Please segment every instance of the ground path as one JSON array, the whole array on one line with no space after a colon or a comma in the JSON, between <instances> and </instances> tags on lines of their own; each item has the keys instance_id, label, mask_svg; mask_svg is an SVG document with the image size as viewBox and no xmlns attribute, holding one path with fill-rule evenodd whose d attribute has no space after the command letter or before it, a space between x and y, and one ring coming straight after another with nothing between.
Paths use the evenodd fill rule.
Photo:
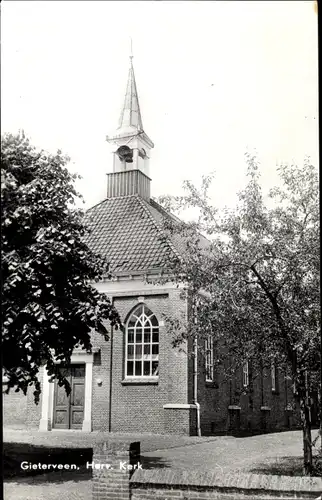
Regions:
<instances>
[{"instance_id":1,"label":"ground path","mask_svg":"<svg viewBox=\"0 0 322 500\"><path fill-rule=\"evenodd\" d=\"M6 446L14 448L16 443L25 443L25 445L63 448L81 448L92 447L95 442L107 440L122 440L127 439L141 442L142 463L144 468L166 467L184 470L192 470L212 471L218 468L227 472L235 471L278 474L290 473L294 470L300 470L301 466L302 440L300 431L294 431L241 438L226 436L198 437L126 434L91 433L87 434L79 432L57 432L41 433L37 431L32 432L12 430L4 430L4 442ZM61 474L57 471L32 477L13 477L4 484L5 500L71 500L91 500L91 484L90 475L84 469L77 472Z\"/></svg>"}]
</instances>

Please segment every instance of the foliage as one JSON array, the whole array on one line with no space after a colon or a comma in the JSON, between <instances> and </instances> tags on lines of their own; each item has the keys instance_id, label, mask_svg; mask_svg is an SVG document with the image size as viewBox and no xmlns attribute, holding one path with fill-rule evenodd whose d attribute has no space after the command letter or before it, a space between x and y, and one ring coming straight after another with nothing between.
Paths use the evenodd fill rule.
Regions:
<instances>
[{"instance_id":1,"label":"foliage","mask_svg":"<svg viewBox=\"0 0 322 500\"><path fill-rule=\"evenodd\" d=\"M203 177L201 190L189 182L185 182L186 195L181 197L165 197L158 200L176 212L193 207L199 211L198 222L183 224L167 217L164 222L164 229L170 237L182 235L186 242L184 258L174 258L169 264L169 272L175 282L185 283L191 296L197 322L184 322L180 318L168 319L170 328L178 333L174 343L180 344L187 337L197 335L201 337L212 335L217 354L228 370L234 371L237 365L251 359L254 373L270 367L273 361L287 372L295 385L297 397L303 411L306 404L307 391L320 388L320 306L319 273L319 205L318 176L315 168L307 158L303 166L283 165L279 167L280 186L271 190L266 204L261 190L259 165L255 156L247 154L248 174L248 184L240 194L236 209L220 211L211 205L208 192L212 176Z\"/></svg>"},{"instance_id":2,"label":"foliage","mask_svg":"<svg viewBox=\"0 0 322 500\"><path fill-rule=\"evenodd\" d=\"M2 255L1 269L2 275L2 340L3 366L8 379L8 390L13 387L26 393L28 385L35 384L35 402L39 401L40 387L37 377L40 366L45 364L51 377L58 376L60 384L70 391L68 381L55 373L55 360L68 365L73 348L80 346L86 350L91 350L90 333L94 328L108 339L106 321L117 328L119 321L118 315L107 296L98 292L91 283L100 280L108 271L108 265L100 257L93 254L83 240L86 229L83 222L83 212L73 206L78 196L73 183L77 176L70 173L66 167L69 159L59 151L54 155L36 149L21 131L18 135L6 134L2 139L1 160L2 164L1 183L2 209L1 219L2 227L1 243Z\"/></svg>"}]
</instances>

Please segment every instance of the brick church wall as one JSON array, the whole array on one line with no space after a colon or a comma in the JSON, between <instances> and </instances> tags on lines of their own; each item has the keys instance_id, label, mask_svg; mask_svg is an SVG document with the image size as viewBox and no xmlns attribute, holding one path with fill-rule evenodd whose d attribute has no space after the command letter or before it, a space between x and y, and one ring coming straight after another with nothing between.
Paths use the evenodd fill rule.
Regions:
<instances>
[{"instance_id":1,"label":"brick church wall","mask_svg":"<svg viewBox=\"0 0 322 500\"><path fill-rule=\"evenodd\" d=\"M3 427L6 428L24 429L27 425L26 419L27 407L27 397L21 391L17 393L13 389L7 394L3 393ZM3 392L7 386L3 386Z\"/></svg>"},{"instance_id":2,"label":"brick church wall","mask_svg":"<svg viewBox=\"0 0 322 500\"><path fill-rule=\"evenodd\" d=\"M298 410L288 412L284 410L288 403L294 405L293 392L289 381L285 380L282 370L277 370L276 379L276 391L272 391L271 373L269 369L262 377L252 372L251 363L249 366L250 386L244 395L243 387L242 368L238 369L234 378L230 381L225 377L223 365L214 365L214 378L213 382L206 381L205 359L205 339L200 339L198 343L198 394L197 398L200 405L200 422L202 435L220 434L230 432L261 432L299 427L299 414ZM193 402L193 360L190 356L188 363L189 367L189 389L189 402ZM191 322L192 316L191 299L190 297L188 309ZM214 355L215 359L220 358L220 354L215 350ZM229 409L230 406L240 408L240 410ZM191 340L189 352L191 353L193 348Z\"/></svg>"},{"instance_id":3,"label":"brick church wall","mask_svg":"<svg viewBox=\"0 0 322 500\"><path fill-rule=\"evenodd\" d=\"M109 341L104 341L101 335L95 332L92 337L92 343L94 348L99 348L100 352L94 356L93 365L93 375L92 398L92 430L109 431L109 421L110 381L110 370L111 348L112 340L113 335L118 335L118 332L111 332ZM106 325L106 326L110 332L109 325ZM99 384L98 381L102 381Z\"/></svg>"},{"instance_id":4,"label":"brick church wall","mask_svg":"<svg viewBox=\"0 0 322 500\"><path fill-rule=\"evenodd\" d=\"M37 406L34 402L34 397L33 393L35 389L31 385L28 389L26 396L22 391L15 392L15 388L12 388L8 394L5 393L7 385L3 377L2 388L2 405L3 425L5 428L20 429L33 428L38 429L41 413L41 394L39 404ZM40 380L42 379L43 367L40 367L38 376Z\"/></svg>"},{"instance_id":5,"label":"brick church wall","mask_svg":"<svg viewBox=\"0 0 322 500\"><path fill-rule=\"evenodd\" d=\"M157 385L144 383L129 384L124 382L124 345L125 341L124 332L119 330L113 332L109 341L105 341L99 334L93 333L92 342L94 350L93 369L92 415L92 431L130 432L134 430L139 432L178 433L190 434L191 428L195 429L195 415L190 410L165 410L162 405L169 404L187 404L191 390L192 375L188 368L188 360L186 354L180 352L172 347L172 337L166 328L163 315L175 315L181 312L186 313L186 302L180 298L180 290L168 288L164 290L160 287L149 290L127 291L116 292L113 297L114 303L124 323L132 309L139 304L139 297L156 316L159 322L160 342L160 351L159 356L160 368L159 379ZM31 386L25 399L25 409L23 418L28 428L38 429L41 416L42 394L38 405L34 405L33 390ZM111 364L111 347L113 351L112 362L112 381L110 380ZM40 368L39 379L42 380L43 368ZM110 411L110 397L112 397L112 411Z\"/></svg>"},{"instance_id":6,"label":"brick church wall","mask_svg":"<svg viewBox=\"0 0 322 500\"><path fill-rule=\"evenodd\" d=\"M205 369L205 360L203 355L199 355L198 398L201 408L201 428L204 435L230 432L234 433L243 432L267 432L298 427L299 423L299 418L297 410L288 412L285 409L288 403L294 404L293 393L289 381L285 381L282 371L278 369L277 376L276 391L272 391L270 370L264 371L263 380L260 375L250 374L250 385L248 391L243 395L242 380L242 372L240 367L236 372L235 378L230 382L225 379L222 368L214 371L214 383L206 382ZM238 407L241 410L229 410L230 405Z\"/></svg>"},{"instance_id":7,"label":"brick church wall","mask_svg":"<svg viewBox=\"0 0 322 500\"><path fill-rule=\"evenodd\" d=\"M154 287L136 290L121 290L113 293L114 303L124 323L133 309L142 301L156 316L159 322L160 340L159 364L160 368L158 384L139 383L130 383L124 380L124 357L125 337L123 331L114 331L109 341L104 341L100 335L95 333L92 338L94 350L92 404L92 431L172 433L196 435L196 409L178 408L163 409L164 404L183 405L194 402L192 340L187 341L186 349L188 356L172 347L172 334L168 332L164 320L164 314L174 317L188 312L187 302L180 298L180 289ZM215 367L213 383L206 382L205 371L205 360L201 350L198 354L198 401L200 405L201 421L201 430L203 435L239 431L269 431L297 427L299 423L296 412L285 411L287 404L293 404L293 394L290 382L285 380L282 372L278 370L277 390L272 392L270 371L264 373L263 382L259 376L253 378L249 394L240 394L242 387L242 375L240 371L231 383L225 379L221 368ZM33 399L33 388L29 389L27 398L20 393L3 396L4 406L4 425L26 425L30 428L38 429L41 416L41 402L36 406ZM229 405L239 406L240 410L232 411L228 409ZM112 380L110 380L111 366L111 348L113 349L112 364ZM112 402L112 412L110 408L110 397ZM41 379L43 369L39 372Z\"/></svg>"},{"instance_id":8,"label":"brick church wall","mask_svg":"<svg viewBox=\"0 0 322 500\"><path fill-rule=\"evenodd\" d=\"M36 405L34 401L34 386L30 386L25 396L22 391L17 392L13 389L7 394L3 393L3 425L5 428L26 429L38 429L41 416L42 393L40 396L39 404ZM38 376L41 382L43 374L43 367L40 367L39 374ZM3 392L5 389L3 386Z\"/></svg>"},{"instance_id":9,"label":"brick church wall","mask_svg":"<svg viewBox=\"0 0 322 500\"><path fill-rule=\"evenodd\" d=\"M198 401L200 405L200 410L201 430L203 435L208 435L216 433L225 433L228 428L228 406L230 403L230 390L228 382L224 378L222 370L214 367L214 381L210 382L206 381L205 359L204 350L204 340L199 342L198 365Z\"/></svg>"},{"instance_id":10,"label":"brick church wall","mask_svg":"<svg viewBox=\"0 0 322 500\"><path fill-rule=\"evenodd\" d=\"M34 394L33 396L34 387L32 386L28 389L27 396L27 424L28 428L33 429L38 429L41 417L42 394L40 394L40 399L37 405L34 402ZM39 380L42 382L43 373L44 369L42 366L39 371Z\"/></svg>"},{"instance_id":11,"label":"brick church wall","mask_svg":"<svg viewBox=\"0 0 322 500\"><path fill-rule=\"evenodd\" d=\"M114 295L114 303L124 323L131 312L139 303L138 298L156 315L160 325L159 379L157 383L138 382L134 383L124 380L125 336L123 331L113 331L113 339L107 343L100 343L101 353L101 364L93 365L93 401L92 408L93 430L110 430L116 432L146 432L165 433L174 432L190 434L190 416L188 411L180 410L181 417L171 411L163 409L163 405L168 403L183 404L188 404L188 365L186 355L173 348L171 342L171 334L167 332L163 315L169 315L185 310L185 303L180 297L180 291L171 289L164 291L160 288L157 292L155 288L150 291L140 292L125 292ZM110 381L111 345L113 350L112 365L112 371L113 375L111 397L111 403L112 411L110 411ZM101 379L101 386L97 386L97 379Z\"/></svg>"}]
</instances>

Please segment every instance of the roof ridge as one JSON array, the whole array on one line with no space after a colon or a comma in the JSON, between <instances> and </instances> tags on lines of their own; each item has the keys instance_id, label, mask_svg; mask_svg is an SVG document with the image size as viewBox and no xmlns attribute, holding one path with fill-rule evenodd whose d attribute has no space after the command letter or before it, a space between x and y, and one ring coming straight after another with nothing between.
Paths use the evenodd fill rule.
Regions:
<instances>
[{"instance_id":1,"label":"roof ridge","mask_svg":"<svg viewBox=\"0 0 322 500\"><path fill-rule=\"evenodd\" d=\"M107 197L103 200L90 207L85 210L86 213L100 205L110 200L112 200L118 198L134 198L139 196L137 193L136 194L132 194L128 195L113 197Z\"/></svg>"},{"instance_id":2,"label":"roof ridge","mask_svg":"<svg viewBox=\"0 0 322 500\"><path fill-rule=\"evenodd\" d=\"M161 229L159 225L148 209L145 204L145 202L139 195L138 197L139 203L140 203L144 210L152 221L154 225L157 230L161 235L163 234ZM180 259L181 259L181 255L180 254L175 247L169 238L166 235L166 240L168 245L175 255Z\"/></svg>"},{"instance_id":3,"label":"roof ridge","mask_svg":"<svg viewBox=\"0 0 322 500\"><path fill-rule=\"evenodd\" d=\"M187 227L189 226L189 223L181 219L177 216L171 212L166 210L164 207L155 200L152 197L150 201L154 203L150 205L157 210L162 209L159 211L161 211L165 213L170 217L174 219L175 221L180 223ZM203 238L205 240L210 243L212 242L198 230L197 232L199 237Z\"/></svg>"},{"instance_id":4,"label":"roof ridge","mask_svg":"<svg viewBox=\"0 0 322 500\"><path fill-rule=\"evenodd\" d=\"M106 197L105 199L88 208L85 212L87 213L91 210L95 208L103 203L108 199Z\"/></svg>"},{"instance_id":5,"label":"roof ridge","mask_svg":"<svg viewBox=\"0 0 322 500\"><path fill-rule=\"evenodd\" d=\"M182 220L177 216L171 212L166 210L162 205L155 200L156 199L151 198L150 201L151 206L155 208L161 212L163 212L170 217L181 223L186 223Z\"/></svg>"}]
</instances>

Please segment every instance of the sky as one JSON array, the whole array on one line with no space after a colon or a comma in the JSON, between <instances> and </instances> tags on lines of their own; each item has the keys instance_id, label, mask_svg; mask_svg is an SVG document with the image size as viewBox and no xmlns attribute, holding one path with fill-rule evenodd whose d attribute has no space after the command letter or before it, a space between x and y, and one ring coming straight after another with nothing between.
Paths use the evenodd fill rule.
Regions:
<instances>
[{"instance_id":1,"label":"sky","mask_svg":"<svg viewBox=\"0 0 322 500\"><path fill-rule=\"evenodd\" d=\"M85 208L102 201L106 191L106 173L112 171L112 147L105 140L106 135L117 127L124 96L129 65L130 36L133 44L134 66L144 129L156 146L151 152L150 173L152 180L152 196L180 194L183 180L189 179L198 184L202 174L216 171L212 193L213 204L234 206L236 194L246 183L244 153L256 149L261 165L263 185L267 188L277 183L276 164L293 161L301 164L305 155L310 155L316 166L318 161L318 37L316 10L312 1L63 1L15 1L3 0L2 4L1 27L2 33L1 110L2 132L23 129L36 146L54 152L60 148L72 158L70 169L84 177L77 185L85 200Z\"/></svg>"}]
</instances>

